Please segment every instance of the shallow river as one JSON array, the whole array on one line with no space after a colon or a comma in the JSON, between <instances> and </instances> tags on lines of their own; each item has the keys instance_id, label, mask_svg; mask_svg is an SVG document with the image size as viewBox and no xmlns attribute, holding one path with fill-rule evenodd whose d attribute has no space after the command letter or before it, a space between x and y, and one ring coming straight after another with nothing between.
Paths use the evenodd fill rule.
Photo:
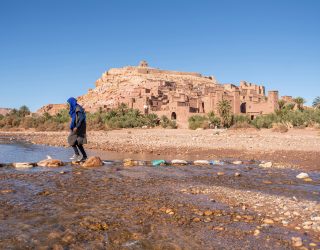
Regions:
<instances>
[{"instance_id":1,"label":"shallow river","mask_svg":"<svg viewBox=\"0 0 320 250\"><path fill-rule=\"evenodd\" d=\"M99 168L87 169L81 167L67 166L56 168L45 168L37 167L30 169L20 170L9 167L0 168L0 249L181 249L292 249L291 237L301 237L304 246L312 249L309 244L315 244L314 250L318 248L320 239L316 231L299 229L299 225L306 216L317 216L320 202L320 174L316 171L309 174L313 182L304 182L295 178L299 171L288 169L261 169L253 162L240 165L226 164L222 166L186 166L180 167L166 166L160 167L140 166L124 168L120 160L124 158L143 159L173 159L175 156L144 155L89 151L89 155L97 155L110 162ZM37 145L0 138L0 163L23 161L35 162L44 159L47 155L66 161L73 154L72 149ZM292 214L287 225L281 222L282 210L276 211L283 206ZM263 224L263 218L272 218L273 224ZM301 217L292 215L293 212L299 213ZM240 177L235 177L235 172L240 173ZM188 155L188 160L196 157ZM255 236L255 230L260 231Z\"/></svg>"}]
</instances>

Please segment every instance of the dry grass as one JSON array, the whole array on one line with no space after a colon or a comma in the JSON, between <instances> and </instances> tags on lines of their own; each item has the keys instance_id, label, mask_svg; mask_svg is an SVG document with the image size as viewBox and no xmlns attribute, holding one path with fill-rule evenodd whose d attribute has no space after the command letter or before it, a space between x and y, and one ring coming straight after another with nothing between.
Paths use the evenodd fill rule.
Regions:
<instances>
[{"instance_id":1,"label":"dry grass","mask_svg":"<svg viewBox=\"0 0 320 250\"><path fill-rule=\"evenodd\" d=\"M289 131L288 126L286 124L280 123L276 123L272 125L272 131L275 132L285 133Z\"/></svg>"}]
</instances>

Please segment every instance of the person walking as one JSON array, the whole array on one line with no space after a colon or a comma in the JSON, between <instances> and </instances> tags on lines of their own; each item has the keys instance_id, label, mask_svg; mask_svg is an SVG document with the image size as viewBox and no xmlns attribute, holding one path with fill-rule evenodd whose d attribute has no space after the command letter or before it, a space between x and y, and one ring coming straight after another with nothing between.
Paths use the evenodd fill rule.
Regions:
<instances>
[{"instance_id":1,"label":"person walking","mask_svg":"<svg viewBox=\"0 0 320 250\"><path fill-rule=\"evenodd\" d=\"M70 146L74 149L74 155L69 159L79 161L84 161L87 159L87 155L84 149L83 144L87 144L86 131L86 115L84 110L78 103L77 105L77 100L72 97L67 100L67 102L69 106L69 114L71 118L70 129L70 133L68 137L68 142ZM82 156L81 158L79 151L81 152Z\"/></svg>"}]
</instances>

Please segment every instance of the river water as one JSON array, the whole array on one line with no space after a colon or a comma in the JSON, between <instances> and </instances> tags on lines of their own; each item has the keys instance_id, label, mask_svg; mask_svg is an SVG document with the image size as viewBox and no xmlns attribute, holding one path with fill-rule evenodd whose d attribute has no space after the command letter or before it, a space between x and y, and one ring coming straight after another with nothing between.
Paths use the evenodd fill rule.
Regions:
<instances>
[{"instance_id":1,"label":"river water","mask_svg":"<svg viewBox=\"0 0 320 250\"><path fill-rule=\"evenodd\" d=\"M284 226L275 219L284 215L281 209L277 212L278 207L287 207L287 211L299 213L303 216L316 216L319 211L320 193L320 173L316 172L309 173L314 182L307 183L295 178L299 171L290 169L260 169L256 163L246 163L239 166L228 163L222 166L208 166L204 167L192 166L176 167L170 166L160 167L140 166L125 168L121 163L121 159L130 158L142 160L161 159L174 159L170 156L118 153L88 150L89 155L97 155L110 162L101 168L87 169L81 167L67 166L56 168L43 168L39 167L21 170L10 167L0 168L0 249L224 249L292 249L291 236L302 237L304 245L308 247L310 243L319 244L320 239L315 231L307 231L296 228L301 221L301 217L287 219L292 225ZM67 162L74 151L69 148L42 146L2 138L0 142L0 163L11 162L34 162L45 159L47 155ZM263 226L262 219L269 216L276 222L270 226ZM261 232L258 237L252 233L258 228ZM241 173L241 177L234 177L235 172ZM211 211L205 216L202 211ZM188 160L196 157L188 155ZM218 171L224 175L218 176ZM289 210L291 205L295 210Z\"/></svg>"}]
</instances>

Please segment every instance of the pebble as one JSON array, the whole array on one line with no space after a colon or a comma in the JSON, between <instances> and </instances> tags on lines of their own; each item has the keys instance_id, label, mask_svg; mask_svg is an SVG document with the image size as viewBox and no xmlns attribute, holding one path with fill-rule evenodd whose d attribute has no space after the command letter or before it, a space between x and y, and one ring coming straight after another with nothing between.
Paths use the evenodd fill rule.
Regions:
<instances>
[{"instance_id":1,"label":"pebble","mask_svg":"<svg viewBox=\"0 0 320 250\"><path fill-rule=\"evenodd\" d=\"M208 210L204 212L205 217L206 216L209 216L213 214L212 211Z\"/></svg>"},{"instance_id":2,"label":"pebble","mask_svg":"<svg viewBox=\"0 0 320 250\"><path fill-rule=\"evenodd\" d=\"M235 165L239 165L243 163L242 161L233 161L232 163Z\"/></svg>"},{"instance_id":3,"label":"pebble","mask_svg":"<svg viewBox=\"0 0 320 250\"><path fill-rule=\"evenodd\" d=\"M13 163L13 166L16 168L31 168L34 166L30 163L26 162L20 162L16 163Z\"/></svg>"},{"instance_id":4,"label":"pebble","mask_svg":"<svg viewBox=\"0 0 320 250\"><path fill-rule=\"evenodd\" d=\"M304 178L303 180L306 182L311 182L314 181L310 178Z\"/></svg>"},{"instance_id":5,"label":"pebble","mask_svg":"<svg viewBox=\"0 0 320 250\"><path fill-rule=\"evenodd\" d=\"M203 216L204 213L201 211L195 211L194 214L201 216Z\"/></svg>"},{"instance_id":6,"label":"pebble","mask_svg":"<svg viewBox=\"0 0 320 250\"><path fill-rule=\"evenodd\" d=\"M265 219L264 218L263 223L268 224L274 224L274 221L271 219Z\"/></svg>"},{"instance_id":7,"label":"pebble","mask_svg":"<svg viewBox=\"0 0 320 250\"><path fill-rule=\"evenodd\" d=\"M290 216L292 214L288 211L283 214L286 216Z\"/></svg>"},{"instance_id":8,"label":"pebble","mask_svg":"<svg viewBox=\"0 0 320 250\"><path fill-rule=\"evenodd\" d=\"M303 172L299 174L296 176L296 178L301 179L309 178L309 175L307 173L303 173Z\"/></svg>"},{"instance_id":9,"label":"pebble","mask_svg":"<svg viewBox=\"0 0 320 250\"><path fill-rule=\"evenodd\" d=\"M300 237L293 237L291 238L292 244L292 246L297 247L301 247L303 245L302 240Z\"/></svg>"},{"instance_id":10,"label":"pebble","mask_svg":"<svg viewBox=\"0 0 320 250\"><path fill-rule=\"evenodd\" d=\"M258 236L260 234L260 230L256 229L255 231L254 229L254 236Z\"/></svg>"},{"instance_id":11,"label":"pebble","mask_svg":"<svg viewBox=\"0 0 320 250\"><path fill-rule=\"evenodd\" d=\"M309 246L314 247L316 247L318 245L314 243L309 243Z\"/></svg>"},{"instance_id":12,"label":"pebble","mask_svg":"<svg viewBox=\"0 0 320 250\"><path fill-rule=\"evenodd\" d=\"M224 227L218 226L216 227L211 228L214 230L220 231L224 231Z\"/></svg>"},{"instance_id":13,"label":"pebble","mask_svg":"<svg viewBox=\"0 0 320 250\"><path fill-rule=\"evenodd\" d=\"M305 226L309 226L313 224L313 222L311 221L307 221L302 224Z\"/></svg>"},{"instance_id":14,"label":"pebble","mask_svg":"<svg viewBox=\"0 0 320 250\"><path fill-rule=\"evenodd\" d=\"M164 212L166 212L166 214L173 215L175 213L171 210L173 209L168 209Z\"/></svg>"},{"instance_id":15,"label":"pebble","mask_svg":"<svg viewBox=\"0 0 320 250\"><path fill-rule=\"evenodd\" d=\"M64 249L62 245L58 244L55 244L52 246L52 250L63 250Z\"/></svg>"},{"instance_id":16,"label":"pebble","mask_svg":"<svg viewBox=\"0 0 320 250\"><path fill-rule=\"evenodd\" d=\"M175 159L171 161L171 164L176 165L187 165L188 163L188 162L184 160Z\"/></svg>"},{"instance_id":17,"label":"pebble","mask_svg":"<svg viewBox=\"0 0 320 250\"><path fill-rule=\"evenodd\" d=\"M316 217L311 217L311 220L314 221L320 221L320 216L314 216Z\"/></svg>"},{"instance_id":18,"label":"pebble","mask_svg":"<svg viewBox=\"0 0 320 250\"><path fill-rule=\"evenodd\" d=\"M266 184L272 184L272 182L267 180L264 180L263 183Z\"/></svg>"},{"instance_id":19,"label":"pebble","mask_svg":"<svg viewBox=\"0 0 320 250\"><path fill-rule=\"evenodd\" d=\"M206 165L210 165L210 162L206 160L197 160L192 163L195 165L199 165L197 166Z\"/></svg>"},{"instance_id":20,"label":"pebble","mask_svg":"<svg viewBox=\"0 0 320 250\"><path fill-rule=\"evenodd\" d=\"M266 168L270 168L274 165L273 164L272 162L265 162L267 163L262 163L258 165L261 167Z\"/></svg>"},{"instance_id":21,"label":"pebble","mask_svg":"<svg viewBox=\"0 0 320 250\"><path fill-rule=\"evenodd\" d=\"M205 217L204 222L211 222L211 218L209 217Z\"/></svg>"},{"instance_id":22,"label":"pebble","mask_svg":"<svg viewBox=\"0 0 320 250\"><path fill-rule=\"evenodd\" d=\"M238 172L237 172L233 175L236 177L240 177L242 175Z\"/></svg>"},{"instance_id":23,"label":"pebble","mask_svg":"<svg viewBox=\"0 0 320 250\"><path fill-rule=\"evenodd\" d=\"M193 222L200 222L202 220L200 218L196 217L194 219L193 217Z\"/></svg>"},{"instance_id":24,"label":"pebble","mask_svg":"<svg viewBox=\"0 0 320 250\"><path fill-rule=\"evenodd\" d=\"M217 172L218 177L219 176L222 176L226 173L222 172Z\"/></svg>"},{"instance_id":25,"label":"pebble","mask_svg":"<svg viewBox=\"0 0 320 250\"><path fill-rule=\"evenodd\" d=\"M5 189L7 190L0 190L0 193L3 194L13 193L16 191L9 189Z\"/></svg>"},{"instance_id":26,"label":"pebble","mask_svg":"<svg viewBox=\"0 0 320 250\"><path fill-rule=\"evenodd\" d=\"M300 216L300 214L298 212L294 211L293 214L295 216Z\"/></svg>"}]
</instances>

